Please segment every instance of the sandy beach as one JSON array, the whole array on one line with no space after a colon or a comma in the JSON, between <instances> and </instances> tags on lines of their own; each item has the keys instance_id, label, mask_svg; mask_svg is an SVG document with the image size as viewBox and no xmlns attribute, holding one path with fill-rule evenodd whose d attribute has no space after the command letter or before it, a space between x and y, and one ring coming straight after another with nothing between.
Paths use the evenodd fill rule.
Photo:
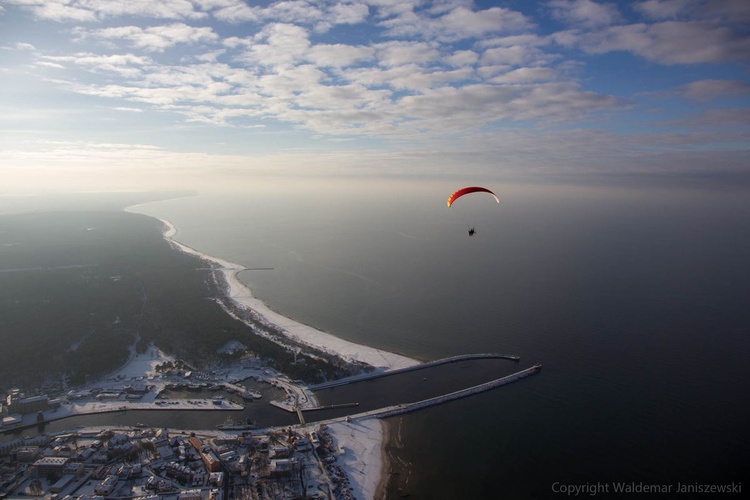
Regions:
<instances>
[{"instance_id":1,"label":"sandy beach","mask_svg":"<svg viewBox=\"0 0 750 500\"><path fill-rule=\"evenodd\" d=\"M167 220L159 219L164 225L164 238L177 250L196 256L215 265L226 284L226 295L236 307L252 311L263 320L282 329L289 338L301 343L336 354L350 361L366 362L380 371L388 371L416 365L421 362L404 356L348 341L281 315L253 296L251 290L242 283L236 275L246 268L241 265L202 253L176 240L177 228ZM342 452L340 463L348 475L355 498L370 499L383 494L385 473L387 469L385 447L387 436L387 424L376 418L349 422L341 422L330 425L330 429Z\"/></svg>"}]
</instances>

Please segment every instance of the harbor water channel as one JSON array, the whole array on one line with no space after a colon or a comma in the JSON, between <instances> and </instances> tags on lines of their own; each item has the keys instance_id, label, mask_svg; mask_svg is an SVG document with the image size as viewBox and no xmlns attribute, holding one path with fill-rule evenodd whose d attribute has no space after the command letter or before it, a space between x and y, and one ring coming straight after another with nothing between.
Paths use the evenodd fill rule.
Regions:
<instances>
[{"instance_id":1,"label":"harbor water channel","mask_svg":"<svg viewBox=\"0 0 750 500\"><path fill-rule=\"evenodd\" d=\"M320 390L314 393L320 406L345 405L339 408L304 411L305 423L326 420L394 405L420 401L477 385L514 373L529 364L503 359L490 358L464 360L397 373ZM150 427L189 430L213 430L230 419L236 423L255 422L260 428L293 425L300 423L296 413L284 411L269 404L271 400L284 400L286 395L283 390L251 378L240 383L250 390L258 392L263 396L256 400L245 400L224 390L207 390L167 389L160 395L160 399L229 399L245 406L242 411L212 410L131 410L70 417L0 435L0 442L17 437L60 432L80 427L103 426L127 426L144 425Z\"/></svg>"}]
</instances>

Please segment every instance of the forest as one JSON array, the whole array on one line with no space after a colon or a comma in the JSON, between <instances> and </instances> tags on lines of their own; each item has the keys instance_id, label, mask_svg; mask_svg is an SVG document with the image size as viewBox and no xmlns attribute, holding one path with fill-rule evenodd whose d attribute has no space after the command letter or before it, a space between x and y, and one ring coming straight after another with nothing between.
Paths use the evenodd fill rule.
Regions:
<instances>
[{"instance_id":1,"label":"forest","mask_svg":"<svg viewBox=\"0 0 750 500\"><path fill-rule=\"evenodd\" d=\"M64 212L30 213L0 216L0 390L17 387L33 390L42 387L58 387L64 378L69 385L81 384L105 375L128 360L130 346L135 344L138 352L145 352L151 343L176 356L193 367L200 368L231 361L241 354L221 354L217 351L230 340L238 340L270 365L297 379L315 381L338 377L366 367L349 365L334 356L308 349L295 359L293 348L285 347L254 334L252 326L231 317L222 307L223 293L207 261L176 250L162 237L163 225L159 220L142 215L118 211L68 211ZM246 322L253 324L252 315L246 315Z\"/></svg>"}]
</instances>

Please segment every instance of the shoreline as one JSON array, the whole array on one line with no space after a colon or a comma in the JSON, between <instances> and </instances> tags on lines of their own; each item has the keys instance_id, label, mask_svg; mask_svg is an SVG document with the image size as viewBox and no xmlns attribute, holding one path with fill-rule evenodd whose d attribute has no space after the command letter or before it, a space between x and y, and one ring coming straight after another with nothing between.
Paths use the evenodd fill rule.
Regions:
<instances>
[{"instance_id":1,"label":"shoreline","mask_svg":"<svg viewBox=\"0 0 750 500\"><path fill-rule=\"evenodd\" d=\"M177 250L190 254L217 266L212 271L223 278L225 286L225 295L237 308L252 311L262 320L283 330L285 335L295 341L337 355L350 362L363 362L372 366L378 371L389 371L419 365L421 361L398 354L345 340L305 324L298 322L275 311L253 295L251 290L239 279L238 273L247 270L244 266L200 252L176 240L177 229L171 222L157 217L149 216L158 220L165 226L163 237Z\"/></svg>"},{"instance_id":2,"label":"shoreline","mask_svg":"<svg viewBox=\"0 0 750 500\"><path fill-rule=\"evenodd\" d=\"M374 499L387 499L387 488L389 481L389 470L394 466L390 462L387 451L392 435L391 424L387 421L382 419L378 419L381 424L382 433L380 445L381 450L380 453L382 458L380 476L377 484L374 490Z\"/></svg>"},{"instance_id":3,"label":"shoreline","mask_svg":"<svg viewBox=\"0 0 750 500\"><path fill-rule=\"evenodd\" d=\"M385 372L420 365L420 361L408 357L345 340L284 316L270 308L262 301L253 296L252 291L239 279L238 274L247 268L238 264L200 252L176 240L177 229L170 221L138 212L131 212L151 217L163 223L162 236L176 250L195 256L211 264L215 278L223 278L225 296L239 309L252 311L265 322L272 324L281 329L285 335L297 342L335 354L350 362L364 362L374 367L376 371ZM389 438L388 423L376 417L356 422L337 423L330 426L337 442L345 451L341 464L357 494L356 498L384 498L388 480L388 457L386 451ZM129 212L134 206L123 209ZM225 308L228 314L235 316Z\"/></svg>"}]
</instances>

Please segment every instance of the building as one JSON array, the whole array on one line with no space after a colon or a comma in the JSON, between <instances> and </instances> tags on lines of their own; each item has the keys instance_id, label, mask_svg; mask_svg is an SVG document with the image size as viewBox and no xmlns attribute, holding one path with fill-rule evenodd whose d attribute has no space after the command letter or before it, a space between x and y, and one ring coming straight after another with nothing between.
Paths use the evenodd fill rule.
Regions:
<instances>
[{"instance_id":1,"label":"building","mask_svg":"<svg viewBox=\"0 0 750 500\"><path fill-rule=\"evenodd\" d=\"M3 417L0 423L0 428L9 429L21 426L23 421L21 415L16 414L14 415L10 415Z\"/></svg>"},{"instance_id":2,"label":"building","mask_svg":"<svg viewBox=\"0 0 750 500\"><path fill-rule=\"evenodd\" d=\"M277 460L270 460L270 472L271 476L276 477L290 475L295 471L296 464L293 460L289 459L281 459Z\"/></svg>"},{"instance_id":3,"label":"building","mask_svg":"<svg viewBox=\"0 0 750 500\"><path fill-rule=\"evenodd\" d=\"M36 476L61 476L65 466L70 459L66 457L45 457L36 461L33 465Z\"/></svg>"},{"instance_id":4,"label":"building","mask_svg":"<svg viewBox=\"0 0 750 500\"><path fill-rule=\"evenodd\" d=\"M29 463L33 462L36 458L40 451L40 448L37 446L23 446L15 449L16 456L16 460L20 462Z\"/></svg>"},{"instance_id":5,"label":"building","mask_svg":"<svg viewBox=\"0 0 750 500\"><path fill-rule=\"evenodd\" d=\"M189 490L185 490L181 491L178 497L179 500L203 500L202 494L200 489L193 489Z\"/></svg>"},{"instance_id":6,"label":"building","mask_svg":"<svg viewBox=\"0 0 750 500\"><path fill-rule=\"evenodd\" d=\"M206 468L210 472L219 472L221 469L221 463L219 459L215 454L215 453L206 447L205 451L202 443L196 436L191 436L188 441L197 451Z\"/></svg>"},{"instance_id":7,"label":"building","mask_svg":"<svg viewBox=\"0 0 750 500\"><path fill-rule=\"evenodd\" d=\"M98 485L95 487L94 492L98 495L110 495L114 489L118 481L118 477L115 475L109 475Z\"/></svg>"},{"instance_id":8,"label":"building","mask_svg":"<svg viewBox=\"0 0 750 500\"><path fill-rule=\"evenodd\" d=\"M11 398L11 403L9 406L9 411L21 414L26 414L44 411L50 408L48 396L44 395L36 396L19 399Z\"/></svg>"},{"instance_id":9,"label":"building","mask_svg":"<svg viewBox=\"0 0 750 500\"><path fill-rule=\"evenodd\" d=\"M66 487L75 479L75 475L71 474L65 474L55 483L49 488L50 493L56 494L59 493Z\"/></svg>"}]
</instances>

